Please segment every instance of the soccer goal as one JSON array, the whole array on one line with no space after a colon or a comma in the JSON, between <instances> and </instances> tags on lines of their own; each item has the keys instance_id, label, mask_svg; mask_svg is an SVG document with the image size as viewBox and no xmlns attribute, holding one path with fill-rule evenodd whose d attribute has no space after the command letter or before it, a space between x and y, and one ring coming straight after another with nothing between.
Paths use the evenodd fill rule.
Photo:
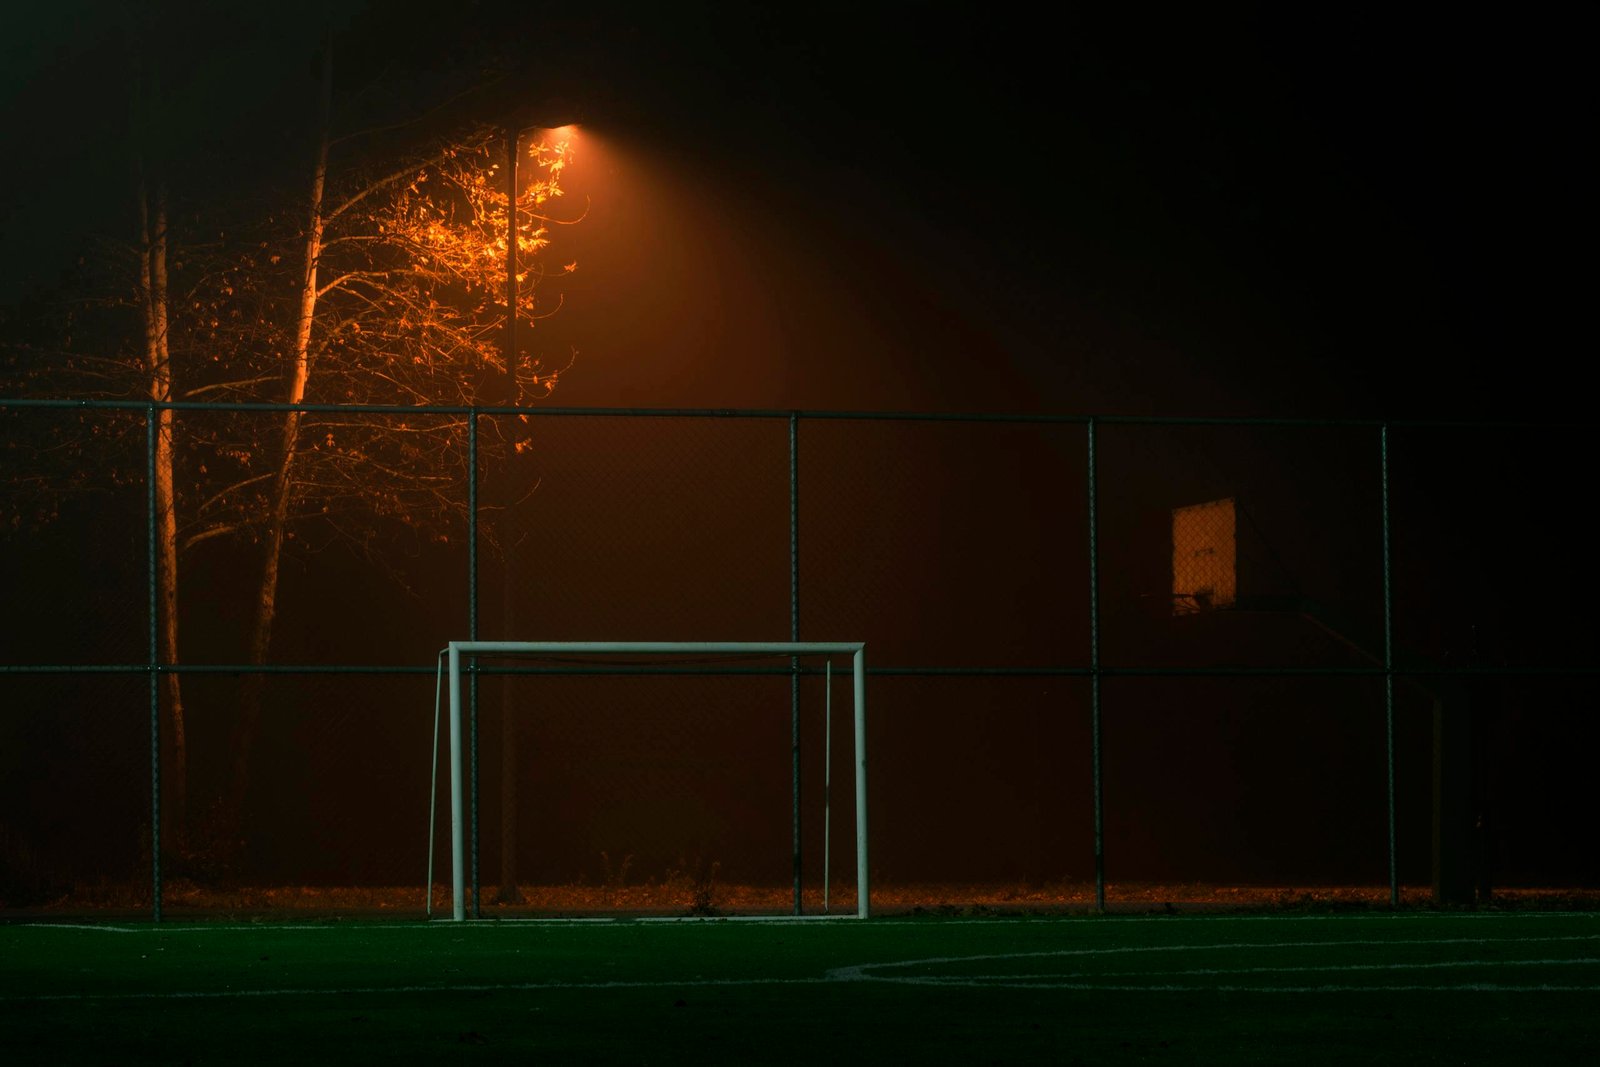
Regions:
<instances>
[{"instance_id":1,"label":"soccer goal","mask_svg":"<svg viewBox=\"0 0 1600 1067\"><path fill-rule=\"evenodd\" d=\"M451 641L441 655L447 662L447 682L442 674L441 683L448 686L448 761L450 781L451 885L452 919L464 922L467 911L466 883L467 821L464 802L463 677L476 657L591 657L642 656L667 658L717 656L852 657L857 891L856 917L865 918L869 916L868 835L865 719L864 644L859 642L582 642Z\"/></svg>"}]
</instances>

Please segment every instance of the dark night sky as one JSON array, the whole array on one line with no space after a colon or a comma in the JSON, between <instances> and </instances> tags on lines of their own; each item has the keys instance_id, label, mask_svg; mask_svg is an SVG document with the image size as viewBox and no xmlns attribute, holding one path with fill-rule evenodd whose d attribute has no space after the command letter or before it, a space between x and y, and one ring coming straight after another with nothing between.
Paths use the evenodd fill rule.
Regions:
<instances>
[{"instance_id":1,"label":"dark night sky","mask_svg":"<svg viewBox=\"0 0 1600 1067\"><path fill-rule=\"evenodd\" d=\"M603 145L612 182L587 189L594 211L572 238L585 270L549 340L584 354L564 386L567 404L674 404L1253 414L1508 414L1555 402L1548 380L1569 357L1579 282L1568 262L1590 219L1578 203L1581 96L1574 31L1555 8L1496 17L1351 7L1316 12L1245 6L1226 12L988 4L762 8L733 5L350 4L335 5L345 71L382 61L438 69L497 47L522 64L510 94L571 99ZM86 233L125 229L127 160L115 151L124 114L115 4L72 0L7 20L5 217L4 297L53 280ZM191 116L179 159L225 181L229 165L272 169L300 156L287 103L305 91L316 4L243 11L201 3L174 21L168 77Z\"/></svg>"}]
</instances>

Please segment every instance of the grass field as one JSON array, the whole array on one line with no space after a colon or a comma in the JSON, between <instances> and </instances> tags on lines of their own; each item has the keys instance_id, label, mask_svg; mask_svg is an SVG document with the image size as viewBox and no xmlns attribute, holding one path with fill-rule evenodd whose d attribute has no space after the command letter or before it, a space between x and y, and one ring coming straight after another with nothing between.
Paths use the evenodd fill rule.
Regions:
<instances>
[{"instance_id":1,"label":"grass field","mask_svg":"<svg viewBox=\"0 0 1600 1067\"><path fill-rule=\"evenodd\" d=\"M16 924L0 927L0 1061L9 1064L351 1062L486 1063L1342 1063L1600 1063L1600 913L1402 913L1397 914L886 919L852 920L250 924Z\"/></svg>"}]
</instances>

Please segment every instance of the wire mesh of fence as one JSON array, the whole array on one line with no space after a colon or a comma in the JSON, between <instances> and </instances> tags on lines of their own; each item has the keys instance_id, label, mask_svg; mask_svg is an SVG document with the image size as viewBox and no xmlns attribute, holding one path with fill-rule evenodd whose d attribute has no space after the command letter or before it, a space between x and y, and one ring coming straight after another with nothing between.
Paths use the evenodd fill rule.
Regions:
<instances>
[{"instance_id":1,"label":"wire mesh of fence","mask_svg":"<svg viewBox=\"0 0 1600 1067\"><path fill-rule=\"evenodd\" d=\"M1344 895L1377 903L1600 887L1592 856L1563 846L1562 830L1599 815L1579 754L1592 744L1593 621L1578 592L1589 554L1575 472L1591 465L1595 447L1581 428L1320 420L1052 418L834 412L456 408L308 405L286 514L271 513L268 468L285 409L274 405L0 400L0 587L6 591L0 669L5 801L0 819L0 909L135 911L419 910L425 852L434 656L449 639L864 640L871 655L875 889L890 906L1074 906ZM474 877L478 909L818 910L821 901L828 809L830 723L819 663L482 663L472 679ZM826 882L852 887L847 847Z\"/></svg>"}]
</instances>

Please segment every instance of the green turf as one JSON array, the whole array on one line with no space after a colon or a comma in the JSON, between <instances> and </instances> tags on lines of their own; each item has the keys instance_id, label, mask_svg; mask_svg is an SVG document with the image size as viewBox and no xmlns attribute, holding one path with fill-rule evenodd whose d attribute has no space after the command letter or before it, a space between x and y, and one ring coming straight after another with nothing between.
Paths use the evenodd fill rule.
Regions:
<instances>
[{"instance_id":1,"label":"green turf","mask_svg":"<svg viewBox=\"0 0 1600 1067\"><path fill-rule=\"evenodd\" d=\"M1600 1062L1600 914L1424 914L1327 916L974 919L917 919L759 924L746 922L514 924L138 925L89 928L0 926L0 1063L227 1063L289 1062L964 1063L1593 1063Z\"/></svg>"}]
</instances>

